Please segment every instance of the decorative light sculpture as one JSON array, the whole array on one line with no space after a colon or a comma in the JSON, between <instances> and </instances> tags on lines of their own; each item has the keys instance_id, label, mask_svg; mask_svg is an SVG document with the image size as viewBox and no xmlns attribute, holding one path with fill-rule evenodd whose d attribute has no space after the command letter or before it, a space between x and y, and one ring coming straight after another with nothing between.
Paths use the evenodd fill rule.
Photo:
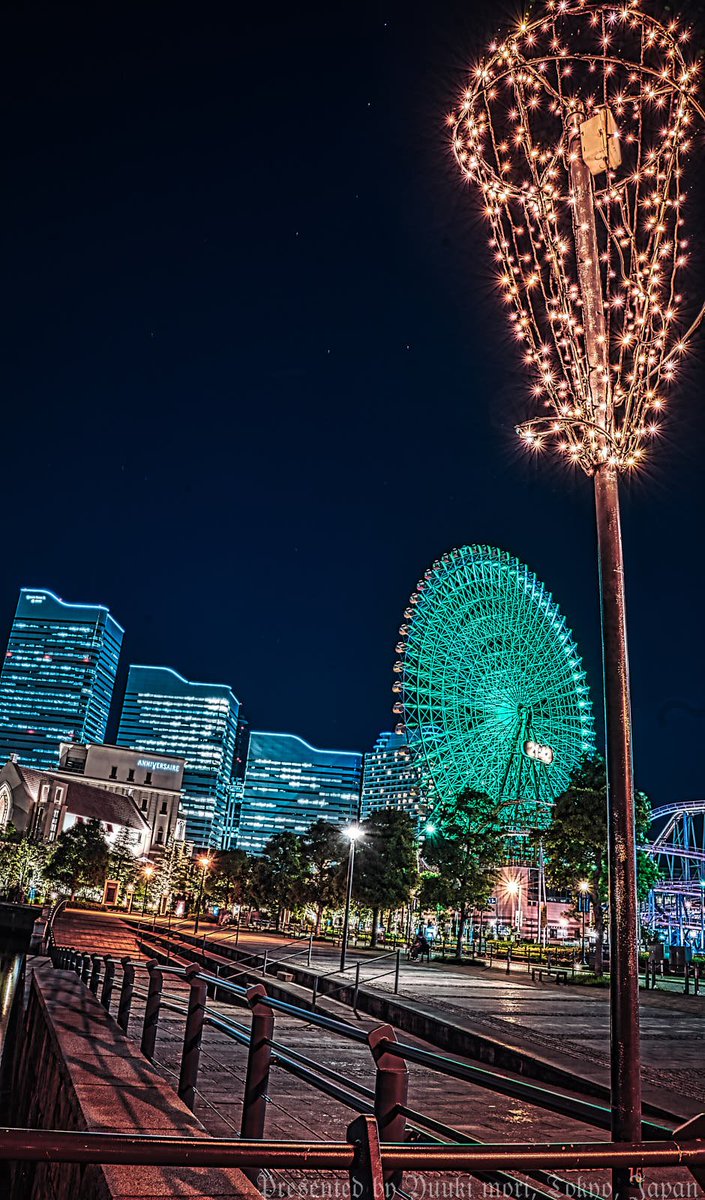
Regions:
<instances>
[{"instance_id":1,"label":"decorative light sculpture","mask_svg":"<svg viewBox=\"0 0 705 1200\"><path fill-rule=\"evenodd\" d=\"M536 452L550 446L594 478L600 572L608 779L611 956L611 1060L613 1139L630 1142L640 1136L637 908L630 707L618 479L647 460L680 359L705 310L690 310L680 282L689 254L685 230L683 166L704 111L696 99L698 64L687 59L688 32L672 21L667 26L642 12L634 2L593 4L572 0L549 0L541 16L521 21L476 69L455 113L448 116L454 154L463 173L481 189L499 280L533 383L532 392L539 410L518 430L525 443ZM614 1172L617 1192L624 1196L630 1184L626 1173Z\"/></svg>"}]
</instances>

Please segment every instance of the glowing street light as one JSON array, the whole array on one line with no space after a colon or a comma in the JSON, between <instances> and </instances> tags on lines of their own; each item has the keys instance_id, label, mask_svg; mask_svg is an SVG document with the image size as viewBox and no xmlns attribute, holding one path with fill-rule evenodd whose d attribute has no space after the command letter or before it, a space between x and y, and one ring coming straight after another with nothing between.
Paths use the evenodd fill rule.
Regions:
<instances>
[{"instance_id":1,"label":"glowing street light","mask_svg":"<svg viewBox=\"0 0 705 1200\"><path fill-rule=\"evenodd\" d=\"M340 960L340 971L344 972L346 968L346 951L349 932L350 914L352 898L355 850L356 843L364 837L364 833L359 825L351 825L341 830L349 842L346 896Z\"/></svg>"},{"instance_id":2,"label":"glowing street light","mask_svg":"<svg viewBox=\"0 0 705 1200\"><path fill-rule=\"evenodd\" d=\"M610 974L612 1140L631 1143L641 1137L636 862L631 715L618 478L641 469L657 444L668 391L686 347L705 314L705 306L688 308L680 279L690 254L682 216L687 194L683 167L705 113L696 96L699 64L687 49L688 33L674 19L667 26L639 10L638 2L585 4L583 0L546 0L545 8L492 44L448 118L453 152L464 176L478 186L492 231L491 246L499 281L539 411L518 429L525 446L536 454L550 447L593 479L598 540L607 754L611 966ZM615 1200L629 1195L629 1172L614 1172Z\"/></svg>"},{"instance_id":3,"label":"glowing street light","mask_svg":"<svg viewBox=\"0 0 705 1200\"><path fill-rule=\"evenodd\" d=\"M146 908L149 881L155 872L155 867L151 864L147 864L142 868L142 873L144 880L144 885L142 909L142 919L144 919Z\"/></svg>"},{"instance_id":4,"label":"glowing street light","mask_svg":"<svg viewBox=\"0 0 705 1200\"><path fill-rule=\"evenodd\" d=\"M582 894L581 913L582 919L581 942L581 956L582 966L586 965L585 940L585 920L587 904L587 896L590 891L590 885L588 881L583 880L578 885L578 891Z\"/></svg>"},{"instance_id":5,"label":"glowing street light","mask_svg":"<svg viewBox=\"0 0 705 1200\"><path fill-rule=\"evenodd\" d=\"M520 930L522 922L521 897L521 881L518 879L510 879L506 882L505 889L507 894L513 898L513 904L512 925L516 930Z\"/></svg>"},{"instance_id":6,"label":"glowing street light","mask_svg":"<svg viewBox=\"0 0 705 1200\"><path fill-rule=\"evenodd\" d=\"M201 869L201 873L199 883L199 887L197 895L194 928L193 932L195 936L198 932L201 906L204 892L206 875L214 860L208 854L204 854L197 857L197 862Z\"/></svg>"}]
</instances>

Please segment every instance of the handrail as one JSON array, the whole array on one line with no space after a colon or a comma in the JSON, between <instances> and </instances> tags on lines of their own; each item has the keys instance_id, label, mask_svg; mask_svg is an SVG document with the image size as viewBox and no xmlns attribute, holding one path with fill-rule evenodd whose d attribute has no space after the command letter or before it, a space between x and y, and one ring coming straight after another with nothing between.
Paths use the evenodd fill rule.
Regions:
<instances>
[{"instance_id":1,"label":"handrail","mask_svg":"<svg viewBox=\"0 0 705 1200\"><path fill-rule=\"evenodd\" d=\"M348 1170L356 1165L357 1150L351 1142L305 1142L166 1136L155 1134L121 1134L100 1132L44 1130L6 1127L0 1129L0 1160L204 1167L241 1167ZM522 1171L560 1167L571 1170L619 1167L702 1167L705 1163L705 1146L702 1141L680 1137L658 1142L616 1143L612 1142L511 1144L486 1144L479 1148L448 1144L430 1145L382 1143L378 1151L385 1171L403 1170L476 1172L503 1169Z\"/></svg>"},{"instance_id":2,"label":"handrail","mask_svg":"<svg viewBox=\"0 0 705 1200\"><path fill-rule=\"evenodd\" d=\"M385 1047L388 1052L405 1060L416 1062L442 1074L461 1079L502 1094L532 1102L538 1106L582 1121L598 1128L611 1129L611 1108L576 1097L567 1096L536 1084L489 1071L484 1068L445 1056L402 1042L385 1041ZM642 1120L642 1130L652 1139L671 1135L673 1129L647 1120Z\"/></svg>"}]
</instances>

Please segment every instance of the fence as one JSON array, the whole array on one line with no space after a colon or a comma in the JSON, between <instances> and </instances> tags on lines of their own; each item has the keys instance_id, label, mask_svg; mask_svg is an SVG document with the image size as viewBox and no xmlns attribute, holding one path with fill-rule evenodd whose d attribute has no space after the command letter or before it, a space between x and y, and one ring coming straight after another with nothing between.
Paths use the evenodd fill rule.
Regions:
<instances>
[{"instance_id":1,"label":"fence","mask_svg":"<svg viewBox=\"0 0 705 1200\"><path fill-rule=\"evenodd\" d=\"M406 1169L467 1171L511 1189L519 1187L525 1200L547 1200L548 1192L505 1173L522 1170L535 1182L581 1200L588 1200L590 1192L555 1175L555 1170L606 1166L614 1169L683 1164L700 1169L705 1163L705 1149L685 1144L699 1133L649 1119L642 1123L642 1142L630 1146L606 1143L572 1145L484 1146L408 1105L409 1062L603 1130L610 1130L610 1106L554 1090L533 1082L399 1041L392 1027L384 1024L368 1032L343 1020L269 996L262 982L245 986L202 969L197 963L181 966L87 954L69 947L49 946L54 967L75 972L109 1012L115 1007L117 1022L126 1032L136 996L144 1001L140 1050L153 1061L162 1010L179 1013L185 1019L177 1086L179 1097L193 1110L196 1099L203 1029L211 1026L248 1049L239 1142L215 1139L196 1151L222 1166L316 1166L357 1172L356 1194L379 1197L375 1180ZM270 1071L275 1065L359 1114L348 1133L355 1146L265 1142ZM368 1088L277 1040L275 1024L278 1012L367 1046L375 1066L374 1088ZM177 1154L177 1158L94 1158L79 1161L181 1163L187 1150L177 1139L129 1139L127 1143L87 1142L96 1152ZM251 1020L249 1026L209 1006L209 993L249 1009ZM43 1143L14 1130L15 1153L34 1151ZM165 977L185 988L183 1002L164 995ZM75 1142L56 1142L63 1152L80 1153ZM0 1156L11 1157L3 1150L0 1132ZM407 1139L426 1144L409 1146ZM71 1135L43 1134L61 1139Z\"/></svg>"}]
</instances>

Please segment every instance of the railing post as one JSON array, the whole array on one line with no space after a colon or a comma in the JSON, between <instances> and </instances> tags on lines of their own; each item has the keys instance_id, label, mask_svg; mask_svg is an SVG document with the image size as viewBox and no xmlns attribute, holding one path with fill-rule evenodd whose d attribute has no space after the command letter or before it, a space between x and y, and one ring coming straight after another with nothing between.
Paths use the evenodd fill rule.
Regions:
<instances>
[{"instance_id":1,"label":"railing post","mask_svg":"<svg viewBox=\"0 0 705 1200\"><path fill-rule=\"evenodd\" d=\"M318 991L318 976L315 975L312 988L312 1007L314 1011L317 1003Z\"/></svg>"},{"instance_id":2,"label":"railing post","mask_svg":"<svg viewBox=\"0 0 705 1200\"><path fill-rule=\"evenodd\" d=\"M690 988L689 984L690 980L690 973L689 964L686 962L684 966L684 994L689 996L690 992Z\"/></svg>"},{"instance_id":3,"label":"railing post","mask_svg":"<svg viewBox=\"0 0 705 1200\"><path fill-rule=\"evenodd\" d=\"M349 1125L347 1131L347 1140L355 1146L354 1161L349 1174L350 1179L349 1194L357 1200L385 1200L386 1193L381 1160L379 1135L374 1119L366 1116L360 1116Z\"/></svg>"},{"instance_id":4,"label":"railing post","mask_svg":"<svg viewBox=\"0 0 705 1200\"><path fill-rule=\"evenodd\" d=\"M382 1025L368 1032L368 1043L376 1065L374 1111L381 1142L403 1143L406 1138L406 1116L403 1110L407 1106L408 1092L408 1069L405 1060L390 1052L386 1046L397 1041L394 1029L389 1025ZM387 1172L385 1176L385 1184L393 1186L396 1194L401 1187L402 1172Z\"/></svg>"},{"instance_id":5,"label":"railing post","mask_svg":"<svg viewBox=\"0 0 705 1200\"><path fill-rule=\"evenodd\" d=\"M82 982L87 985L89 981L92 965L91 956L85 952L82 956L82 964L80 976Z\"/></svg>"},{"instance_id":6,"label":"railing post","mask_svg":"<svg viewBox=\"0 0 705 1200\"><path fill-rule=\"evenodd\" d=\"M99 955L95 954L91 956L92 966L89 983L89 987L93 994L97 997L101 968L101 959Z\"/></svg>"},{"instance_id":7,"label":"railing post","mask_svg":"<svg viewBox=\"0 0 705 1200\"><path fill-rule=\"evenodd\" d=\"M506 963L506 974L508 975L510 974L511 958L511 946L508 946L507 950Z\"/></svg>"},{"instance_id":8,"label":"railing post","mask_svg":"<svg viewBox=\"0 0 705 1200\"><path fill-rule=\"evenodd\" d=\"M353 1010L356 1015L357 1013L357 1008L359 992L360 976L360 961L358 960L355 965L355 977L353 1001Z\"/></svg>"},{"instance_id":9,"label":"railing post","mask_svg":"<svg viewBox=\"0 0 705 1200\"><path fill-rule=\"evenodd\" d=\"M143 1029L141 1043L141 1053L150 1060L153 1058L155 1048L163 983L163 974L158 965L157 960L148 960L147 967L149 974L149 984L144 1016Z\"/></svg>"},{"instance_id":10,"label":"railing post","mask_svg":"<svg viewBox=\"0 0 705 1200\"><path fill-rule=\"evenodd\" d=\"M134 988L135 970L128 955L121 959L123 971L123 976L118 1006L117 1024L127 1033Z\"/></svg>"},{"instance_id":11,"label":"railing post","mask_svg":"<svg viewBox=\"0 0 705 1200\"><path fill-rule=\"evenodd\" d=\"M188 1008L178 1086L178 1096L193 1112L195 1105L195 1096L200 1057L203 1025L206 1011L207 989L205 981L200 978L198 965L193 964L185 970L185 976L190 988Z\"/></svg>"},{"instance_id":12,"label":"railing post","mask_svg":"<svg viewBox=\"0 0 705 1200\"><path fill-rule=\"evenodd\" d=\"M268 962L268 948L265 948L263 956L262 968L261 969L263 974L266 976L267 972Z\"/></svg>"},{"instance_id":13,"label":"railing post","mask_svg":"<svg viewBox=\"0 0 705 1200\"><path fill-rule=\"evenodd\" d=\"M105 970L100 1001L103 1006L109 1013L114 983L115 969L115 962L110 954L104 955Z\"/></svg>"},{"instance_id":14,"label":"railing post","mask_svg":"<svg viewBox=\"0 0 705 1200\"><path fill-rule=\"evenodd\" d=\"M307 966L311 967L312 957L313 939L314 935L312 930L309 936L309 940L307 956Z\"/></svg>"},{"instance_id":15,"label":"railing post","mask_svg":"<svg viewBox=\"0 0 705 1200\"><path fill-rule=\"evenodd\" d=\"M271 1041L274 1035L274 1015L272 1010L261 1001L268 996L265 987L260 983L248 989L246 999L252 1011L252 1016L241 1126L241 1139L260 1139L264 1137L267 1097L271 1059Z\"/></svg>"},{"instance_id":16,"label":"railing post","mask_svg":"<svg viewBox=\"0 0 705 1200\"><path fill-rule=\"evenodd\" d=\"M399 994L400 969L400 961L401 951L400 947L397 947L396 952L395 965L394 994Z\"/></svg>"}]
</instances>

